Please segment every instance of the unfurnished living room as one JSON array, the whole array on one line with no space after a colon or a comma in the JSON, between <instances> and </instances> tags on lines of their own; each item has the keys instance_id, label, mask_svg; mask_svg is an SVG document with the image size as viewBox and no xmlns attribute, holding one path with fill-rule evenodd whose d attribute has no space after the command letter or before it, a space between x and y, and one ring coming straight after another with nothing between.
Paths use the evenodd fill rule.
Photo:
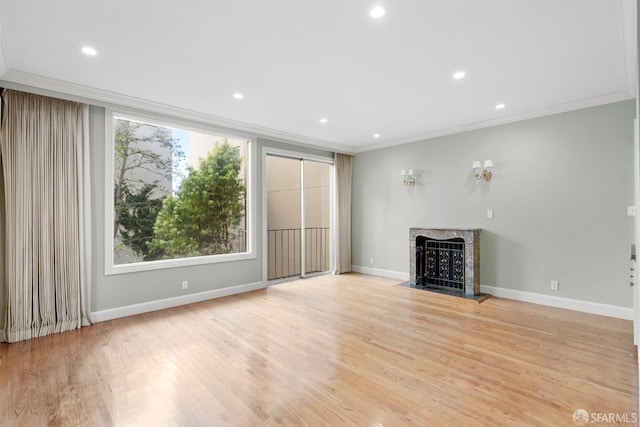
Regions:
<instances>
[{"instance_id":1,"label":"unfurnished living room","mask_svg":"<svg viewBox=\"0 0 640 427\"><path fill-rule=\"evenodd\" d=\"M637 425L640 420L637 342L640 338L640 301L636 257L640 250L640 145L638 133L638 0L240 0L90 1L0 0L0 426L508 426Z\"/></svg>"}]
</instances>

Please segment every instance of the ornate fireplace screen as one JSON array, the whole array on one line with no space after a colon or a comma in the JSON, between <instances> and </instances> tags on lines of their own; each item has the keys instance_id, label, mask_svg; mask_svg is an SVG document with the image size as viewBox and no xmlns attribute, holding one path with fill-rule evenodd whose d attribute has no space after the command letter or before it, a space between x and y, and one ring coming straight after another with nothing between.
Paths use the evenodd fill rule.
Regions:
<instances>
[{"instance_id":1,"label":"ornate fireplace screen","mask_svg":"<svg viewBox=\"0 0 640 427\"><path fill-rule=\"evenodd\" d=\"M463 238L455 238L444 240L431 239L423 236L416 237L416 285L420 286L464 290L465 272L465 265L464 242Z\"/></svg>"},{"instance_id":2,"label":"ornate fireplace screen","mask_svg":"<svg viewBox=\"0 0 640 427\"><path fill-rule=\"evenodd\" d=\"M435 290L456 295L460 294L466 297L480 296L480 261L479 250L480 229L440 229L410 228L410 248L411 252L410 273L410 285L422 288Z\"/></svg>"}]
</instances>

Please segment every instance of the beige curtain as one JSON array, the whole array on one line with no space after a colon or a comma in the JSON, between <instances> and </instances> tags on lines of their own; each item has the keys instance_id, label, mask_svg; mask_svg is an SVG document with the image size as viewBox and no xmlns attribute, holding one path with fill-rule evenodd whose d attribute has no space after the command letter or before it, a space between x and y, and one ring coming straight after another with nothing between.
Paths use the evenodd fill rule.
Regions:
<instances>
[{"instance_id":1,"label":"beige curtain","mask_svg":"<svg viewBox=\"0 0 640 427\"><path fill-rule=\"evenodd\" d=\"M335 158L336 180L336 197L337 201L336 206L336 274L346 273L351 271L351 202L352 180L352 156L344 154L337 153Z\"/></svg>"},{"instance_id":2,"label":"beige curtain","mask_svg":"<svg viewBox=\"0 0 640 427\"><path fill-rule=\"evenodd\" d=\"M6 315L4 329L6 341L13 342L81 327L81 253L83 150L83 108L81 104L5 89L2 125L0 132L0 151L4 182L4 255L4 274Z\"/></svg>"}]
</instances>

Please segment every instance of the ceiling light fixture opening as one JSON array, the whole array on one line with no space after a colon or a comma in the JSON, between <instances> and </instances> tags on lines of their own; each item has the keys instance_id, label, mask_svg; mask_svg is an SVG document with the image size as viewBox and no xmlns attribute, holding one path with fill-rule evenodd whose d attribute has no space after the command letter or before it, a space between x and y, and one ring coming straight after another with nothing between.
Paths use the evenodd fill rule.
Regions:
<instances>
[{"instance_id":1,"label":"ceiling light fixture opening","mask_svg":"<svg viewBox=\"0 0 640 427\"><path fill-rule=\"evenodd\" d=\"M459 71L455 73L454 72L453 77L455 79L461 79L465 77L466 73L463 71Z\"/></svg>"},{"instance_id":2,"label":"ceiling light fixture opening","mask_svg":"<svg viewBox=\"0 0 640 427\"><path fill-rule=\"evenodd\" d=\"M372 8L370 12L370 16L374 18L379 18L385 15L386 12L384 8L380 6L375 6L377 7Z\"/></svg>"},{"instance_id":3,"label":"ceiling light fixture opening","mask_svg":"<svg viewBox=\"0 0 640 427\"><path fill-rule=\"evenodd\" d=\"M380 138L381 135L378 133L376 133L372 135L374 136L372 137L376 138Z\"/></svg>"},{"instance_id":4,"label":"ceiling light fixture opening","mask_svg":"<svg viewBox=\"0 0 640 427\"><path fill-rule=\"evenodd\" d=\"M235 99L240 100L244 98L243 94L238 92L236 93L234 93L233 96Z\"/></svg>"},{"instance_id":5,"label":"ceiling light fixture opening","mask_svg":"<svg viewBox=\"0 0 640 427\"><path fill-rule=\"evenodd\" d=\"M95 56L97 53L97 52L94 48L87 46L85 46L81 49L84 54L91 56Z\"/></svg>"},{"instance_id":6,"label":"ceiling light fixture opening","mask_svg":"<svg viewBox=\"0 0 640 427\"><path fill-rule=\"evenodd\" d=\"M328 122L327 118L321 118L319 121L320 123L325 124Z\"/></svg>"},{"instance_id":7,"label":"ceiling light fixture opening","mask_svg":"<svg viewBox=\"0 0 640 427\"><path fill-rule=\"evenodd\" d=\"M494 107L497 109L504 109L506 105L503 103L499 103L501 104L498 104Z\"/></svg>"}]
</instances>

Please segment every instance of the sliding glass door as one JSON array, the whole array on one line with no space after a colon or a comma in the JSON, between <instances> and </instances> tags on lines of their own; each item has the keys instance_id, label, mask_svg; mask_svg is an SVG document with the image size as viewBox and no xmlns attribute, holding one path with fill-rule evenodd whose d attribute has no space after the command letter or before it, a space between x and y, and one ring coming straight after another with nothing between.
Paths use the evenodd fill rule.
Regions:
<instances>
[{"instance_id":1,"label":"sliding glass door","mask_svg":"<svg viewBox=\"0 0 640 427\"><path fill-rule=\"evenodd\" d=\"M266 238L267 279L272 280L331 271L332 266L331 257L332 256L331 209L332 164L313 160L289 157L281 155L267 154L265 159L266 197Z\"/></svg>"},{"instance_id":2,"label":"sliding glass door","mask_svg":"<svg viewBox=\"0 0 640 427\"><path fill-rule=\"evenodd\" d=\"M303 194L302 201L304 216L303 226L304 234L304 273L326 272L330 270L330 177L331 165L324 163L302 160L303 176Z\"/></svg>"}]
</instances>

